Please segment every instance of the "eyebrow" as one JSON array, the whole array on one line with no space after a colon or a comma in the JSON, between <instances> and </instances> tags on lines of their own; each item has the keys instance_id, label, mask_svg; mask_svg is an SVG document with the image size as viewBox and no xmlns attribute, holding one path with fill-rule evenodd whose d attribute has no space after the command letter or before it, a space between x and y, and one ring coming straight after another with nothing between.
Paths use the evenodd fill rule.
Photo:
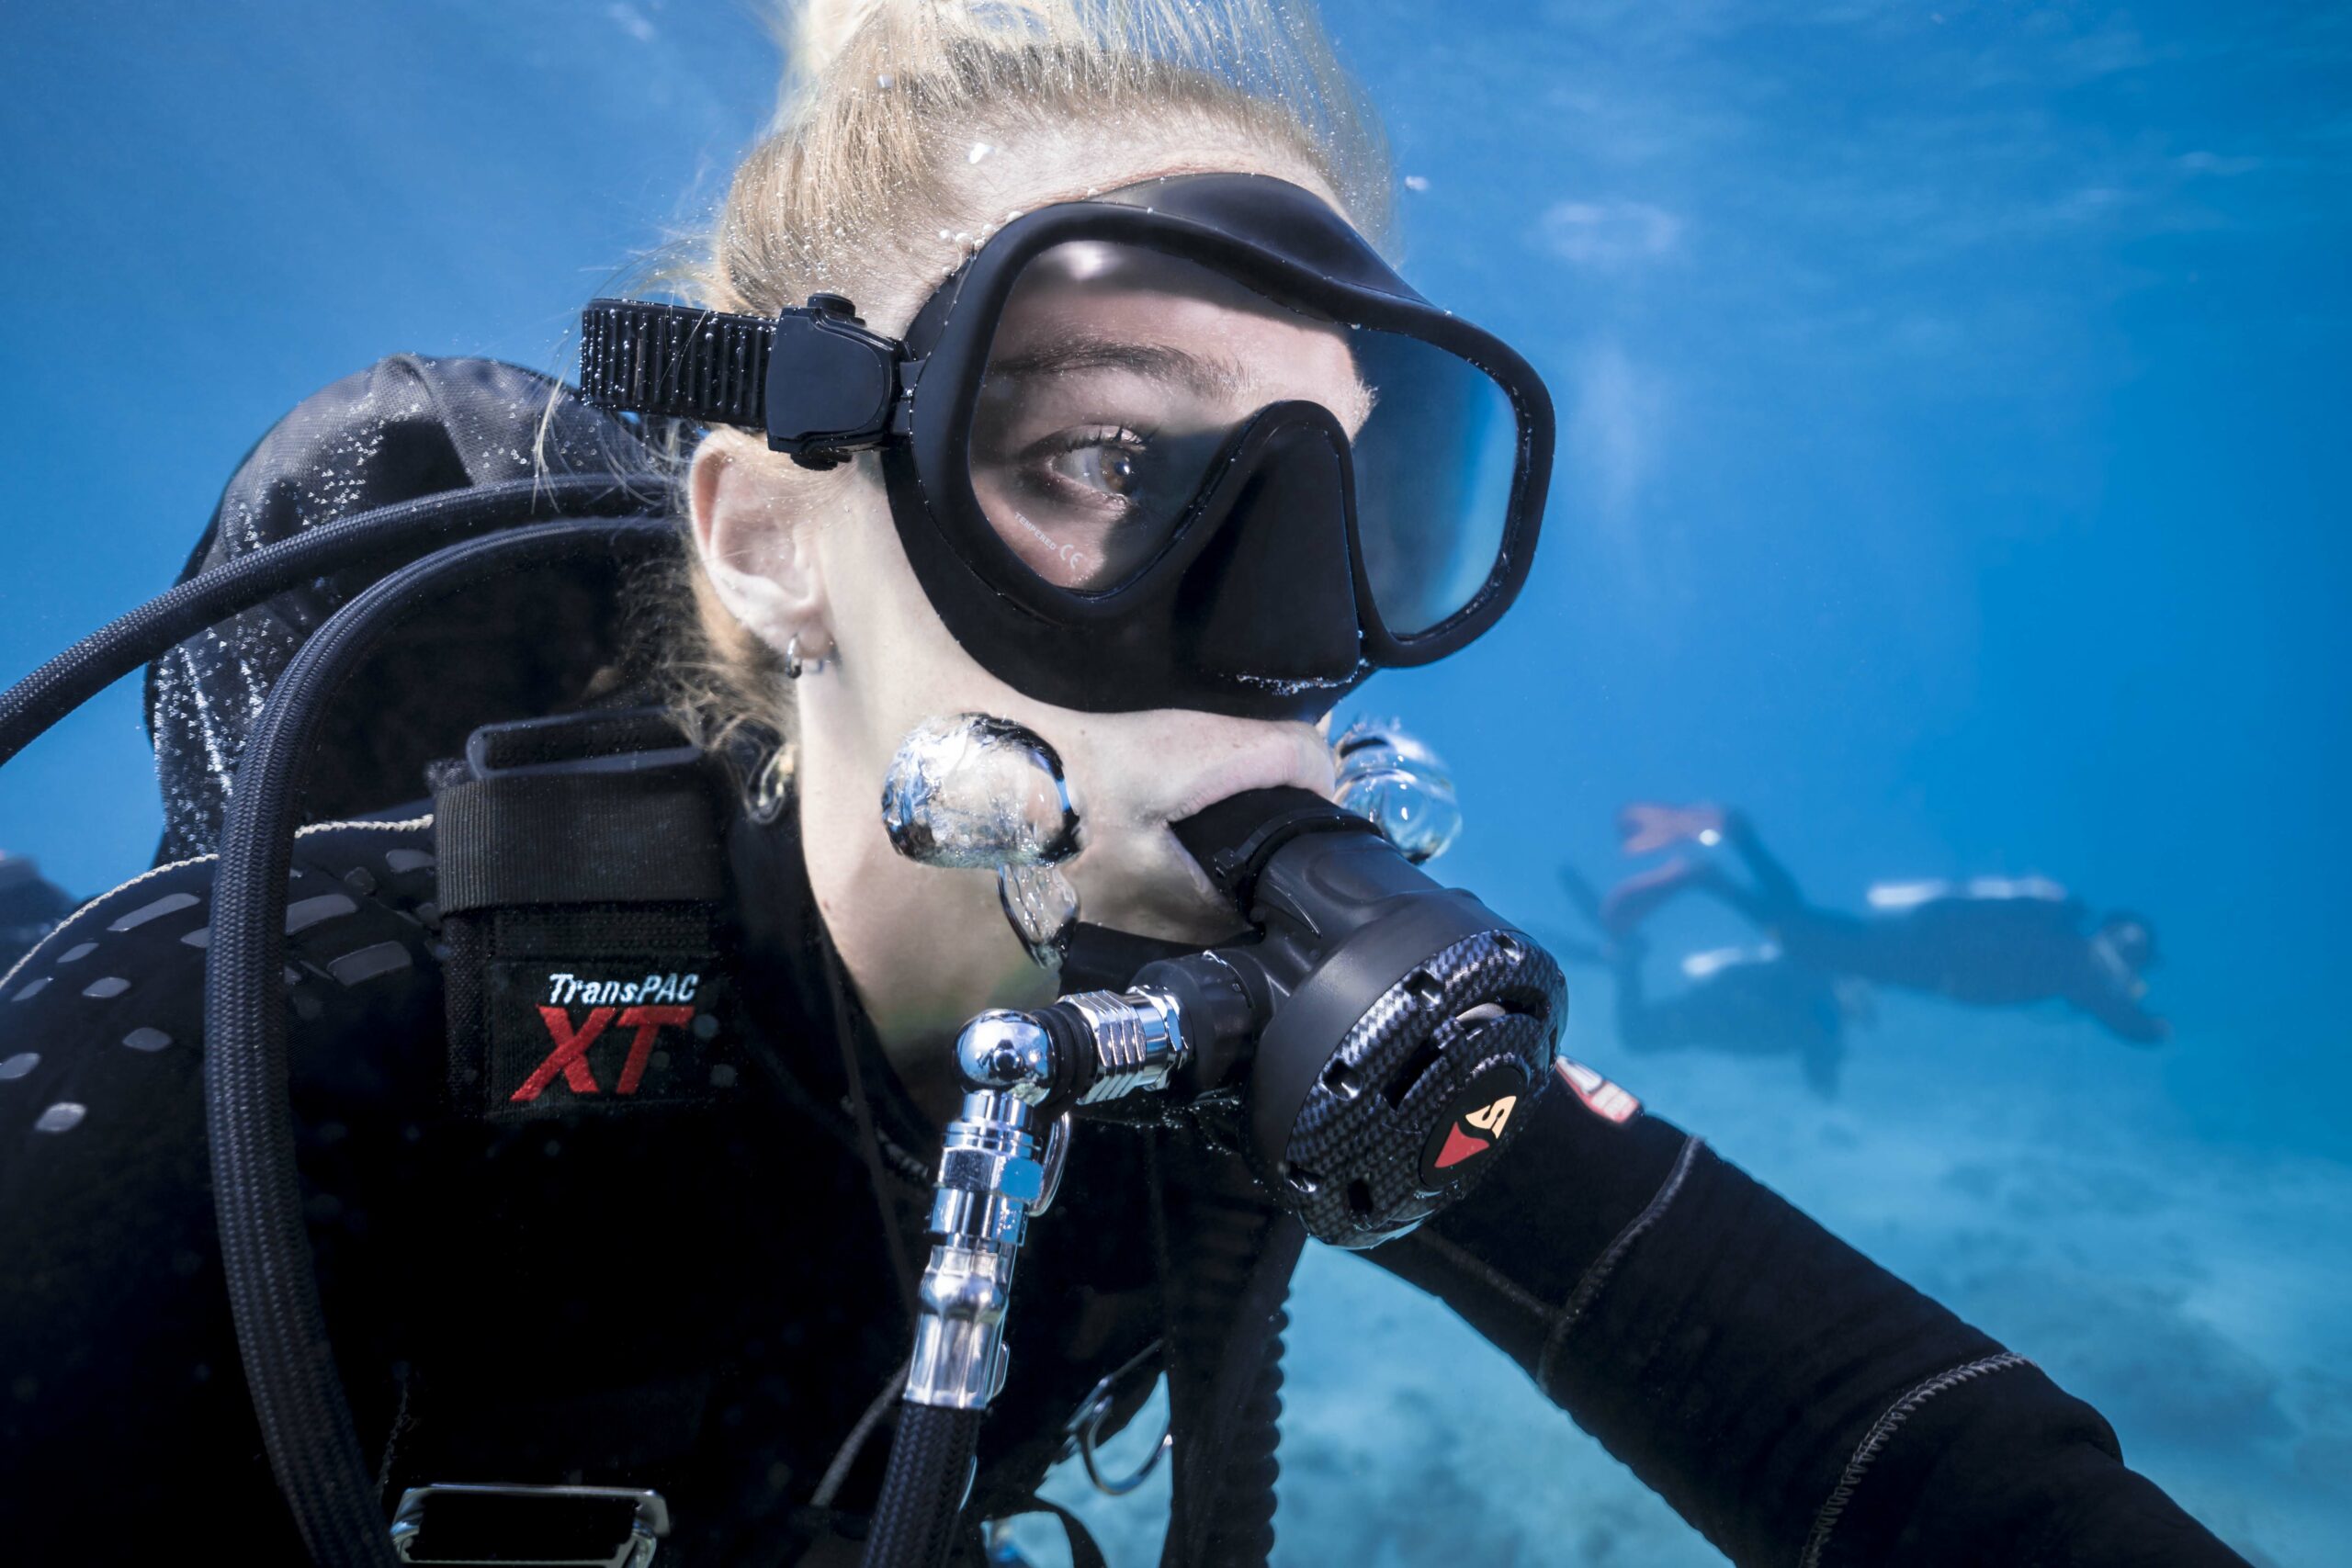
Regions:
<instances>
[{"instance_id":1,"label":"eyebrow","mask_svg":"<svg viewBox=\"0 0 2352 1568\"><path fill-rule=\"evenodd\" d=\"M1123 370L1157 379L1175 382L1209 396L1238 390L1248 380L1238 362L1206 358L1172 346L1080 339L1036 347L996 359L988 367L988 379L1014 379L1100 369Z\"/></svg>"}]
</instances>

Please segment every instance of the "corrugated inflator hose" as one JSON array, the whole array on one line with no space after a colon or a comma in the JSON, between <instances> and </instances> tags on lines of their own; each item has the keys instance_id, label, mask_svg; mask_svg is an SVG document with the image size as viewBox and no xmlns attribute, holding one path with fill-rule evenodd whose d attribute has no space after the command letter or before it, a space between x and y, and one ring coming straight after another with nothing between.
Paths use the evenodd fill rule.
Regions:
<instances>
[{"instance_id":1,"label":"corrugated inflator hose","mask_svg":"<svg viewBox=\"0 0 2352 1568\"><path fill-rule=\"evenodd\" d=\"M332 696L388 633L423 599L503 572L526 570L571 555L643 556L675 546L675 529L666 520L541 524L451 547L386 577L339 610L305 643L279 681L252 732L235 777L214 894L206 984L205 1098L214 1195L226 1277L243 1362L272 1466L312 1560L334 1568L393 1568L396 1560L373 1472L361 1447L328 1338L301 1201L288 1086L284 924L297 792Z\"/></svg>"}]
</instances>

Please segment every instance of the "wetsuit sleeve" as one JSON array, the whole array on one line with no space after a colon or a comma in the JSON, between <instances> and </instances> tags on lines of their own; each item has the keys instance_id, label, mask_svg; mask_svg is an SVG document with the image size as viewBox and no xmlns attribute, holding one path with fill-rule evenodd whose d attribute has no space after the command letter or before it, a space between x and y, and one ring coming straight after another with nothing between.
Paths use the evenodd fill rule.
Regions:
<instances>
[{"instance_id":1,"label":"wetsuit sleeve","mask_svg":"<svg viewBox=\"0 0 2352 1568\"><path fill-rule=\"evenodd\" d=\"M2122 1461L2110 1427L2037 1369L1874 1265L1679 1128L1647 1116L1617 1127L1589 1113L1571 1094L1549 1093L1535 1104L1532 1124L1475 1193L1409 1236L1372 1252L1372 1258L1441 1297L1533 1376L1544 1392L1737 1564L1790 1568L1890 1563L1938 1568L1996 1562L2017 1568L2243 1567L2243 1561Z\"/></svg>"}]
</instances>

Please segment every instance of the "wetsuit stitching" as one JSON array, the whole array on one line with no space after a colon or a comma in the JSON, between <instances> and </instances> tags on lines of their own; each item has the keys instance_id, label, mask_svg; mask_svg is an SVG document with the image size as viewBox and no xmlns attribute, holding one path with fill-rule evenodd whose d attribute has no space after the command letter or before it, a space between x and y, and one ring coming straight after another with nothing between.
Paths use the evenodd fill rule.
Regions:
<instances>
[{"instance_id":1,"label":"wetsuit stitching","mask_svg":"<svg viewBox=\"0 0 2352 1568\"><path fill-rule=\"evenodd\" d=\"M209 852L150 868L113 888L90 898L42 937L0 976L0 992L5 992L21 971L38 956L59 936L104 902L149 880L175 871L217 860L218 852ZM370 819L351 819L308 824L297 829L296 838L334 830L350 829L370 829L389 830L416 830L430 826L435 818L430 812L416 818L391 821Z\"/></svg>"},{"instance_id":2,"label":"wetsuit stitching","mask_svg":"<svg viewBox=\"0 0 2352 1568\"><path fill-rule=\"evenodd\" d=\"M1917 1384L1891 1405L1869 1429L1846 1465L1836 1486L1817 1514L1798 1563L1798 1568L1818 1568L1834 1529L1867 1471L1898 1429L1923 1404L1939 1393L1976 1379L2014 1367L2032 1365L2026 1358L2013 1352L2003 1352L1951 1368Z\"/></svg>"},{"instance_id":3,"label":"wetsuit stitching","mask_svg":"<svg viewBox=\"0 0 2352 1568\"><path fill-rule=\"evenodd\" d=\"M1704 1140L1694 1134L1687 1137L1661 1187L1642 1211L1628 1223L1586 1271L1559 1313L1555 1325L1547 1339L1537 1367L1537 1384L1548 1391L1556 1357L1570 1332L1603 1289L1626 1251L1660 1219L1680 1191Z\"/></svg>"},{"instance_id":4,"label":"wetsuit stitching","mask_svg":"<svg viewBox=\"0 0 2352 1568\"><path fill-rule=\"evenodd\" d=\"M1448 1263L1471 1275L1542 1322L1549 1323L1555 1317L1555 1308L1464 1247L1425 1229L1412 1234L1414 1242L1436 1253Z\"/></svg>"}]
</instances>

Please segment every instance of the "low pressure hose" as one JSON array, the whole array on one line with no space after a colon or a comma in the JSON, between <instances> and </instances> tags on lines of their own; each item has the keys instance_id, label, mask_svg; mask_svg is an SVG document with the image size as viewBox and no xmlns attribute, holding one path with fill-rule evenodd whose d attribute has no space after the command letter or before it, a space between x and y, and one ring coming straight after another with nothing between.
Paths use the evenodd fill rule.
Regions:
<instances>
[{"instance_id":1,"label":"low pressure hose","mask_svg":"<svg viewBox=\"0 0 2352 1568\"><path fill-rule=\"evenodd\" d=\"M1168 1218L1169 1393L1178 1438L1170 1522L1161 1568L1249 1568L1267 1562L1274 1541L1284 1301L1306 1236L1297 1220L1263 1205L1230 1157L1190 1150L1170 1153L1184 1190Z\"/></svg>"},{"instance_id":2,"label":"low pressure hose","mask_svg":"<svg viewBox=\"0 0 2352 1568\"><path fill-rule=\"evenodd\" d=\"M214 894L206 987L205 1100L212 1179L223 1263L242 1359L272 1466L312 1561L334 1568L393 1568L395 1557L376 1483L358 1438L327 1334L301 1201L289 1095L284 928L298 788L332 696L400 621L427 596L574 556L647 557L674 544L674 529L663 520L545 523L451 547L387 576L334 614L295 656L255 725L235 777Z\"/></svg>"},{"instance_id":3,"label":"low pressure hose","mask_svg":"<svg viewBox=\"0 0 2352 1568\"><path fill-rule=\"evenodd\" d=\"M950 1552L972 1475L978 1435L986 1413L983 1409L956 1409L908 1403L902 1404L886 1475L861 1562L863 1568L940 1568Z\"/></svg>"},{"instance_id":4,"label":"low pressure hose","mask_svg":"<svg viewBox=\"0 0 2352 1568\"><path fill-rule=\"evenodd\" d=\"M1278 1309L1264 1331L1259 1363L1231 1436L1214 1504L1216 1518L1205 1562L1261 1565L1270 1560L1274 1543L1280 1468L1278 1456L1287 1314Z\"/></svg>"},{"instance_id":5,"label":"low pressure hose","mask_svg":"<svg viewBox=\"0 0 2352 1568\"><path fill-rule=\"evenodd\" d=\"M0 765L100 691L198 632L293 586L371 559L408 555L427 545L458 539L527 519L616 516L645 512L648 498L609 476L567 476L502 482L437 494L375 510L318 527L202 572L73 644L0 694Z\"/></svg>"}]
</instances>

